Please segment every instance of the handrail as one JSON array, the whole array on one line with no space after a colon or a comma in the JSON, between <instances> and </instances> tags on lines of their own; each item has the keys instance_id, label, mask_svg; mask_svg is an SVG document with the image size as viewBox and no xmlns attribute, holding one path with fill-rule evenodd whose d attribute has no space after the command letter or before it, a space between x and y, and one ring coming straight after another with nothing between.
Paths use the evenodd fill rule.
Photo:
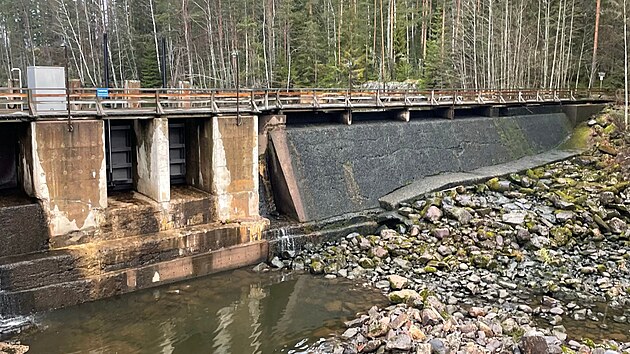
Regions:
<instances>
[{"instance_id":1,"label":"handrail","mask_svg":"<svg viewBox=\"0 0 630 354\"><path fill-rule=\"evenodd\" d=\"M68 99L70 106L70 114L74 116L95 116L102 117L111 114L120 115L127 112L149 115L179 114L188 112L195 113L232 114L238 110L252 114L257 114L266 111L371 108L410 109L416 107L504 104L555 103L582 101L607 101L615 94L604 90L541 89L537 88L521 89L419 89L355 88L313 88L275 89L254 88L237 90L230 88L226 89L174 88L157 89L153 88L111 88L105 93L95 88L72 88L67 97L65 88L48 88L32 89L0 88L0 116L22 113L32 117L59 116L67 113Z\"/></svg>"}]
</instances>

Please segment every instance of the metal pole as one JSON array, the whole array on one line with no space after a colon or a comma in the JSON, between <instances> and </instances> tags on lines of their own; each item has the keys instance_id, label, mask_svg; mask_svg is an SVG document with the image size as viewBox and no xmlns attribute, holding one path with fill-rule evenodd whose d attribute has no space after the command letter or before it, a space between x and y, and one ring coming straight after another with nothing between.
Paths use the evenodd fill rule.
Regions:
<instances>
[{"instance_id":1,"label":"metal pole","mask_svg":"<svg viewBox=\"0 0 630 354\"><path fill-rule=\"evenodd\" d=\"M109 55L108 40L108 36L107 32L103 32L103 57L104 55L103 61L104 65L103 72L104 76L103 81L103 87L105 88L109 88Z\"/></svg>"},{"instance_id":2,"label":"metal pole","mask_svg":"<svg viewBox=\"0 0 630 354\"><path fill-rule=\"evenodd\" d=\"M162 85L163 89L167 87L167 79L166 68L167 70L166 61L166 39L162 37L161 42L161 63Z\"/></svg>"},{"instance_id":3,"label":"metal pole","mask_svg":"<svg viewBox=\"0 0 630 354\"><path fill-rule=\"evenodd\" d=\"M236 109L237 115L237 126L240 126L242 124L240 112L240 72L239 63L238 52L233 50L232 54L233 60L234 58L235 72L236 94L237 94L236 101L237 105Z\"/></svg>"},{"instance_id":4,"label":"metal pole","mask_svg":"<svg viewBox=\"0 0 630 354\"><path fill-rule=\"evenodd\" d=\"M73 132L73 127L71 115L70 89L69 84L69 67L68 50L68 46L64 38L63 46L64 50L65 64L65 77L66 95L67 111L68 119L67 123L69 132Z\"/></svg>"}]
</instances>

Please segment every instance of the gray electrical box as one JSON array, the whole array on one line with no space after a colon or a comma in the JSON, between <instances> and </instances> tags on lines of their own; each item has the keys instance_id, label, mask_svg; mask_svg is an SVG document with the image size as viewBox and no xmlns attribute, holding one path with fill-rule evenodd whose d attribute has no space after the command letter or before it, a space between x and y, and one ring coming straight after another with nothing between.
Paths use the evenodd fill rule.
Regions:
<instances>
[{"instance_id":1,"label":"gray electrical box","mask_svg":"<svg viewBox=\"0 0 630 354\"><path fill-rule=\"evenodd\" d=\"M67 109L67 105L65 81L65 69L61 67L31 66L27 68L27 78L28 86L33 96L32 100L38 112L49 111L63 111Z\"/></svg>"}]
</instances>

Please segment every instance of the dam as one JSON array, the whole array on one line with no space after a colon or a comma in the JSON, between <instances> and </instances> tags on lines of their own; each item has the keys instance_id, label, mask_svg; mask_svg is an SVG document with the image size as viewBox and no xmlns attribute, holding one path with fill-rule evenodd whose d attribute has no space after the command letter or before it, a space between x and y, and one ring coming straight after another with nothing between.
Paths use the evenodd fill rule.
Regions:
<instances>
[{"instance_id":1,"label":"dam","mask_svg":"<svg viewBox=\"0 0 630 354\"><path fill-rule=\"evenodd\" d=\"M513 91L471 91L291 90L246 90L142 89L131 83L124 89L109 89L105 94L94 89L75 88L47 93L28 89L0 89L0 228L0 307L3 315L19 315L54 309L259 263L275 252L266 211L268 204L295 223L324 223L367 210L380 210L380 198L418 180L439 174L462 172L503 163L551 150L567 139L576 125L601 110L610 99L590 92L533 90ZM367 226L376 224L368 217L360 216Z\"/></svg>"}]
</instances>

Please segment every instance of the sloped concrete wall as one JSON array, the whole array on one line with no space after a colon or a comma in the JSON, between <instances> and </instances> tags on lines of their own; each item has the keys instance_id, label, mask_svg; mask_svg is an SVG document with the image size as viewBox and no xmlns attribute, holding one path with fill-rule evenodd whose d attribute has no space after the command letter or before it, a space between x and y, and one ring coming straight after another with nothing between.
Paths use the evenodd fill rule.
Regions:
<instances>
[{"instance_id":1,"label":"sloped concrete wall","mask_svg":"<svg viewBox=\"0 0 630 354\"><path fill-rule=\"evenodd\" d=\"M381 121L360 123L349 126L339 125L287 127L286 132L275 131L271 134L276 156L284 156L275 163L282 171L274 170L273 175L283 177L284 181L276 179L275 184L290 195L291 203L279 203L280 210L302 221L319 220L342 214L378 207L379 198L417 179L446 172L458 172L506 162L552 149L564 141L572 131L572 121L559 109L541 110L524 115L519 111L505 112L503 118L469 117L454 120L434 119L417 119L408 123L396 121Z\"/></svg>"}]
</instances>

